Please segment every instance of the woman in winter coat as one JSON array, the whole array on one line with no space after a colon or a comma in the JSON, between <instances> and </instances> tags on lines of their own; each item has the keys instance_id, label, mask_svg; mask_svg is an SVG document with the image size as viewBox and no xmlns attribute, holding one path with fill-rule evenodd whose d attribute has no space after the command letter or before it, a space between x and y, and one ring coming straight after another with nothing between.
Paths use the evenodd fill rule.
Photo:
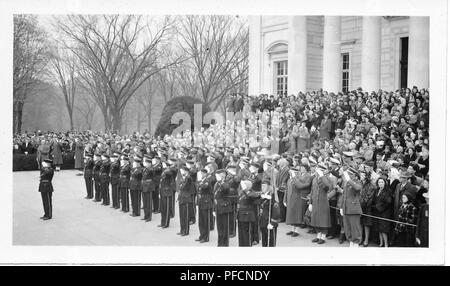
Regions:
<instances>
[{"instance_id":1,"label":"woman in winter coat","mask_svg":"<svg viewBox=\"0 0 450 286\"><path fill-rule=\"evenodd\" d=\"M329 177L324 175L320 175L316 171L312 179L310 199L309 204L309 208L311 212L311 225L316 229L317 237L311 241L315 243L321 244L325 243L325 238L328 232L328 228L331 227L331 222L330 209L327 195L331 184Z\"/></svg>"},{"instance_id":2,"label":"woman in winter coat","mask_svg":"<svg viewBox=\"0 0 450 286\"><path fill-rule=\"evenodd\" d=\"M376 183L376 188L373 199L372 208L372 214L375 216L388 219L392 219L393 211L393 196L389 185L384 178L380 177ZM374 219L373 222L374 229L379 233L380 242L379 246L382 247L383 246L388 247L388 234L391 229L391 222L379 219Z\"/></svg>"},{"instance_id":3,"label":"woman in winter coat","mask_svg":"<svg viewBox=\"0 0 450 286\"><path fill-rule=\"evenodd\" d=\"M305 213L307 209L307 197L311 191L311 182L312 178L309 172L309 165L302 165L295 167L291 169L291 177L288 182L288 186L287 191L284 197L284 202L283 202L287 209L286 216L286 224L292 225L292 230L286 234L294 237L299 236L299 227L303 224L304 218Z\"/></svg>"},{"instance_id":4,"label":"woman in winter coat","mask_svg":"<svg viewBox=\"0 0 450 286\"><path fill-rule=\"evenodd\" d=\"M372 215L372 207L373 199L376 187L371 182L370 177L365 173L360 173L361 179L363 183L362 190L360 196L360 202L363 214ZM367 247L369 242L370 230L373 224L372 218L363 215L361 218L361 223L363 227L364 238L363 247Z\"/></svg>"}]
</instances>

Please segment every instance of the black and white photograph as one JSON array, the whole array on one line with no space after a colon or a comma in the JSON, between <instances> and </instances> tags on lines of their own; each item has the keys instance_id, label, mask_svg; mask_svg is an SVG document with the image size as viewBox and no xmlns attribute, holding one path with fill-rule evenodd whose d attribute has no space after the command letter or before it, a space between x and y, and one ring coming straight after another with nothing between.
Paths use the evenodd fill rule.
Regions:
<instances>
[{"instance_id":1,"label":"black and white photograph","mask_svg":"<svg viewBox=\"0 0 450 286\"><path fill-rule=\"evenodd\" d=\"M1 162L4 199L0 226L5 236L1 239L2 263L197 264L445 264L445 213L447 105L447 1L439 1L294 1L207 1L112 1L110 6L101 1L38 1L23 1L2 1L1 34L7 43L1 45L3 98Z\"/></svg>"}]
</instances>

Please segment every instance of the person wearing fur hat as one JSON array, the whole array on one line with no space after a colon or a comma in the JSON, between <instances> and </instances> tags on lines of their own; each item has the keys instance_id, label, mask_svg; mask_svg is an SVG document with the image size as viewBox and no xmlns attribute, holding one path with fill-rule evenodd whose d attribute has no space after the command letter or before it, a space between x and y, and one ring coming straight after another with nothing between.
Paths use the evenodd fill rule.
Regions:
<instances>
[{"instance_id":1,"label":"person wearing fur hat","mask_svg":"<svg viewBox=\"0 0 450 286\"><path fill-rule=\"evenodd\" d=\"M395 246L400 247L413 247L415 240L415 227L412 225L416 225L417 219L417 210L413 203L413 197L411 193L405 192L402 196L402 204L398 212L398 216L394 218L399 222L395 226Z\"/></svg>"},{"instance_id":2,"label":"person wearing fur hat","mask_svg":"<svg viewBox=\"0 0 450 286\"><path fill-rule=\"evenodd\" d=\"M42 167L40 171L40 181L38 190L41 194L42 202L43 202L44 214L41 218L43 220L48 220L52 218L52 194L54 190L53 187L52 182L54 171L51 167L52 161L51 159L44 159L42 162Z\"/></svg>"},{"instance_id":3,"label":"person wearing fur hat","mask_svg":"<svg viewBox=\"0 0 450 286\"><path fill-rule=\"evenodd\" d=\"M363 214L372 215L372 207L373 199L375 191L375 184L373 184L370 178L370 173L364 171L360 173L360 179L363 185L360 196L360 201L361 207ZM366 216L361 216L361 223L363 227L364 235L364 242L361 244L365 247L367 247L369 243L370 232L373 222L373 218Z\"/></svg>"}]
</instances>

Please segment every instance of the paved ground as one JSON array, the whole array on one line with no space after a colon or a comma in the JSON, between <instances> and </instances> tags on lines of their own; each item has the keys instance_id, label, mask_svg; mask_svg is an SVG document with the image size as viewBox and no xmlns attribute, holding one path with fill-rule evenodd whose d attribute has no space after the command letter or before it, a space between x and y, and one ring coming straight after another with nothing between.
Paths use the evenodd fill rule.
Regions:
<instances>
[{"instance_id":1,"label":"paved ground","mask_svg":"<svg viewBox=\"0 0 450 286\"><path fill-rule=\"evenodd\" d=\"M55 173L53 181L55 191L53 195L53 220L43 221L38 218L43 215L43 209L40 194L37 190L39 171L19 172L13 172L14 201L13 206L13 245L76 245L83 246L87 245L140 246L188 246L215 247L217 243L217 232L213 231L210 238L210 242L201 244L195 241L199 234L197 224L191 225L189 236L182 237L175 234L179 231L179 225L178 208L176 212L175 218L171 220L169 229L161 229L157 227L160 221L160 214L153 214L152 222L144 222L139 218L133 217L107 206L85 199L85 191L84 180L82 176L76 176L77 171L71 170L66 170ZM324 245L318 245L310 242L315 236L302 230L301 236L294 238L284 234L289 230L289 226L281 224L278 229L277 246L329 247L348 246L348 242L340 245L336 239L328 240ZM237 237L230 239L230 246L238 246ZM141 219L143 216L143 211L141 211Z\"/></svg>"}]
</instances>

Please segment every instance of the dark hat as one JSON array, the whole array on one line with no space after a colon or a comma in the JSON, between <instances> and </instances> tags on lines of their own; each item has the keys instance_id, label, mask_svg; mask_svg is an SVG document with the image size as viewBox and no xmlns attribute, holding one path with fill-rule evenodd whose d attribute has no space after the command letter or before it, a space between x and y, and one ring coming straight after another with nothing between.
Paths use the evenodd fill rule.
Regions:
<instances>
[{"instance_id":1,"label":"dark hat","mask_svg":"<svg viewBox=\"0 0 450 286\"><path fill-rule=\"evenodd\" d=\"M180 169L187 171L189 171L189 168L184 164L183 164Z\"/></svg>"},{"instance_id":2,"label":"dark hat","mask_svg":"<svg viewBox=\"0 0 450 286\"><path fill-rule=\"evenodd\" d=\"M233 164L229 164L226 168L227 170L230 169L236 169L237 167L237 166Z\"/></svg>"},{"instance_id":3,"label":"dark hat","mask_svg":"<svg viewBox=\"0 0 450 286\"><path fill-rule=\"evenodd\" d=\"M289 169L295 171L300 171L300 166L298 165L296 166L294 166Z\"/></svg>"},{"instance_id":4,"label":"dark hat","mask_svg":"<svg viewBox=\"0 0 450 286\"><path fill-rule=\"evenodd\" d=\"M366 166L370 167L374 167L374 162L372 161L365 161L363 164Z\"/></svg>"},{"instance_id":5,"label":"dark hat","mask_svg":"<svg viewBox=\"0 0 450 286\"><path fill-rule=\"evenodd\" d=\"M328 169L326 165L322 162L321 162L317 164L317 166L319 169L326 170Z\"/></svg>"},{"instance_id":6,"label":"dark hat","mask_svg":"<svg viewBox=\"0 0 450 286\"><path fill-rule=\"evenodd\" d=\"M43 162L47 163L51 163L50 164L54 162L50 159L44 159Z\"/></svg>"},{"instance_id":7,"label":"dark hat","mask_svg":"<svg viewBox=\"0 0 450 286\"><path fill-rule=\"evenodd\" d=\"M248 158L241 158L241 162L248 164L250 163Z\"/></svg>"},{"instance_id":8,"label":"dark hat","mask_svg":"<svg viewBox=\"0 0 450 286\"><path fill-rule=\"evenodd\" d=\"M102 156L106 158L110 158L110 156L108 154L104 153L100 156Z\"/></svg>"},{"instance_id":9,"label":"dark hat","mask_svg":"<svg viewBox=\"0 0 450 286\"><path fill-rule=\"evenodd\" d=\"M134 160L134 162L142 162L142 159L139 157L135 157Z\"/></svg>"},{"instance_id":10,"label":"dark hat","mask_svg":"<svg viewBox=\"0 0 450 286\"><path fill-rule=\"evenodd\" d=\"M129 157L124 155L122 156L122 160L127 161L129 161Z\"/></svg>"},{"instance_id":11,"label":"dark hat","mask_svg":"<svg viewBox=\"0 0 450 286\"><path fill-rule=\"evenodd\" d=\"M212 153L208 153L207 155L206 153L207 157L212 157L210 158L216 159L216 155Z\"/></svg>"},{"instance_id":12,"label":"dark hat","mask_svg":"<svg viewBox=\"0 0 450 286\"><path fill-rule=\"evenodd\" d=\"M203 169L200 170L200 172L205 173L209 172L207 170L203 168Z\"/></svg>"},{"instance_id":13,"label":"dark hat","mask_svg":"<svg viewBox=\"0 0 450 286\"><path fill-rule=\"evenodd\" d=\"M119 157L115 154L114 154L108 157L112 158L117 158Z\"/></svg>"},{"instance_id":14,"label":"dark hat","mask_svg":"<svg viewBox=\"0 0 450 286\"><path fill-rule=\"evenodd\" d=\"M186 160L186 162L184 163L189 164L193 165L195 163L194 160L190 159L191 160Z\"/></svg>"},{"instance_id":15,"label":"dark hat","mask_svg":"<svg viewBox=\"0 0 450 286\"><path fill-rule=\"evenodd\" d=\"M86 157L92 158L94 156L90 153L86 153L85 156Z\"/></svg>"},{"instance_id":16,"label":"dark hat","mask_svg":"<svg viewBox=\"0 0 450 286\"><path fill-rule=\"evenodd\" d=\"M216 174L225 174L226 172L226 170L224 169L220 169L216 171Z\"/></svg>"},{"instance_id":17,"label":"dark hat","mask_svg":"<svg viewBox=\"0 0 450 286\"><path fill-rule=\"evenodd\" d=\"M250 166L253 166L257 168L258 170L260 168L260 164L258 162L254 162L250 164L252 165Z\"/></svg>"}]
</instances>

